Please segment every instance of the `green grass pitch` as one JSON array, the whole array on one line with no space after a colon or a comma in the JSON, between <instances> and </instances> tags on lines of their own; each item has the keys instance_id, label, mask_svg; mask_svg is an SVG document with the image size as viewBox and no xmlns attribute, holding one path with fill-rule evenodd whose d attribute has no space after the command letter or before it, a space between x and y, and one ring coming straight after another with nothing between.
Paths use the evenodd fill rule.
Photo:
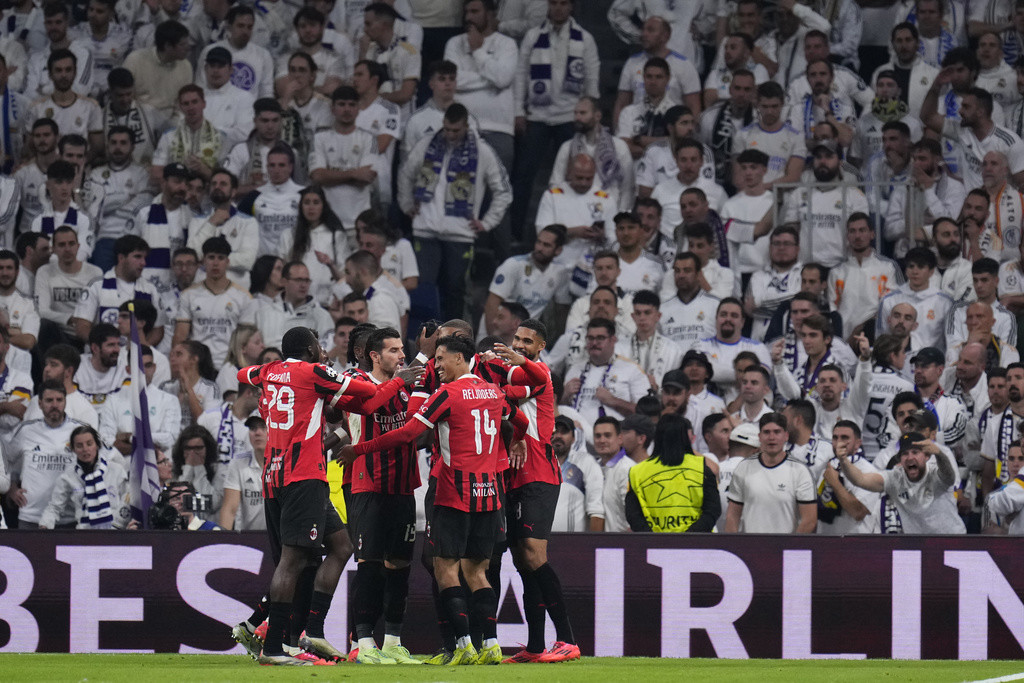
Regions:
<instances>
[{"instance_id":1,"label":"green grass pitch","mask_svg":"<svg viewBox=\"0 0 1024 683\"><path fill-rule=\"evenodd\" d=\"M1024 662L1002 661L978 662L939 661L905 662L882 660L852 661L830 660L809 661L618 658L585 658L578 662L542 665L511 665L484 667L376 667L348 664L325 667L282 668L260 667L246 657L217 655L0 654L0 670L5 681L138 682L151 683L159 681L200 683L278 681L326 681L391 682L486 681L603 682L631 680L644 683L655 681L730 681L763 683L769 681L918 681L930 683L970 681L1024 673Z\"/></svg>"}]
</instances>

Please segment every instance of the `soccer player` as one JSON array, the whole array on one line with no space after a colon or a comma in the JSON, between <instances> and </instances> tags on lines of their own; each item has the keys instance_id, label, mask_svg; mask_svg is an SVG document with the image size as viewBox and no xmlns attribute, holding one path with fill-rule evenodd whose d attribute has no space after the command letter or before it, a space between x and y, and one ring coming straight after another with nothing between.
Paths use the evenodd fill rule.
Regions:
<instances>
[{"instance_id":1,"label":"soccer player","mask_svg":"<svg viewBox=\"0 0 1024 683\"><path fill-rule=\"evenodd\" d=\"M433 393L402 429L389 432L381 437L342 449L341 460L351 462L358 455L385 450L415 439L427 429L437 428L441 458L433 470L437 478L436 494L432 522L428 530L428 542L434 545L434 572L440 588L442 600L457 636L457 647L448 665L500 663L503 658L497 640L497 597L485 573L504 521L498 483L501 462L506 456L498 421L511 420L520 438L530 424L524 413L510 405L500 387L470 374L470 364L476 357L473 343L467 338L450 336L439 340L436 345L435 366L444 386ZM474 616L483 626L483 650L478 654L470 639L470 605ZM460 582L460 569L472 593L469 601Z\"/></svg>"},{"instance_id":2,"label":"soccer player","mask_svg":"<svg viewBox=\"0 0 1024 683\"><path fill-rule=\"evenodd\" d=\"M410 564L414 549L416 513L413 492L420 484L415 442L402 442L391 449L370 452L355 459L351 466L352 492L349 512L350 528L354 537L358 567L354 589L353 610L358 648L357 662L371 664L420 664L401 644L401 629L407 601ZM365 354L373 363L368 379L378 386L393 378L405 360L401 333L392 328L381 328L371 332L365 346ZM366 411L357 422L350 421L353 443L368 441L405 425L408 396L402 391L374 411ZM384 647L378 650L373 634L377 621L383 612L385 625Z\"/></svg>"},{"instance_id":3,"label":"soccer player","mask_svg":"<svg viewBox=\"0 0 1024 683\"><path fill-rule=\"evenodd\" d=\"M323 625L339 577L352 549L338 515L329 500L323 438L325 400L333 408L344 394L371 399L377 392L376 385L340 375L321 362L327 357L312 330L296 326L284 334L281 351L287 360L244 368L237 374L238 382L261 387L263 412L267 420L269 457L265 461L263 479L267 525L276 566L270 589L269 622L265 644L258 660L261 665L305 665L310 663L285 654L283 643L297 578L312 556L320 552L321 543L327 549L327 556L317 573L305 632L299 642L303 648L319 656L338 660L345 656L324 638Z\"/></svg>"},{"instance_id":4,"label":"soccer player","mask_svg":"<svg viewBox=\"0 0 1024 683\"><path fill-rule=\"evenodd\" d=\"M529 635L527 646L511 658L506 659L504 663L554 662L579 659L580 652L574 638L558 576L548 562L547 546L562 481L561 469L551 450L551 435L554 430L555 395L549 372L537 359L546 345L547 331L543 323L533 318L524 321L514 334L512 350L501 344L495 345L495 353L514 367L537 366L548 378L542 386L529 388L526 400L520 403L530 422L526 440L527 457L514 471L508 494L508 509L514 511L514 519L506 519L506 527L513 556L524 585L524 605ZM545 609L556 626L556 641L549 652L544 649Z\"/></svg>"}]
</instances>

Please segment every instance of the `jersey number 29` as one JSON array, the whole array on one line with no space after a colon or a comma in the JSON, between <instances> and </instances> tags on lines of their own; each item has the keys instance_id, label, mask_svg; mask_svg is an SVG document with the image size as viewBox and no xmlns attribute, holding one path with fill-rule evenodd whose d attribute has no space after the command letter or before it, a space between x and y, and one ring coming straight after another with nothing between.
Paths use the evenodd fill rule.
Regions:
<instances>
[{"instance_id":1,"label":"jersey number 29","mask_svg":"<svg viewBox=\"0 0 1024 683\"><path fill-rule=\"evenodd\" d=\"M267 388L270 394L270 399L267 406L268 414L268 428L287 430L293 426L294 422L294 392L292 388L288 386L280 386L269 384ZM280 422L275 420L275 410L284 414L285 419Z\"/></svg>"}]
</instances>

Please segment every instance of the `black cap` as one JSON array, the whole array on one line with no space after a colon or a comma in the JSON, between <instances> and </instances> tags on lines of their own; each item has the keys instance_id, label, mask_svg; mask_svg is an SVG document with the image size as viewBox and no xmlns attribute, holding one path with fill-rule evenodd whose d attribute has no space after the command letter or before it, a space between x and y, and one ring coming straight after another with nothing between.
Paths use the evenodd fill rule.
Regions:
<instances>
[{"instance_id":1,"label":"black cap","mask_svg":"<svg viewBox=\"0 0 1024 683\"><path fill-rule=\"evenodd\" d=\"M705 353L692 349L685 353L680 366L681 368L685 368L690 362L698 362L704 365L708 376L706 381L710 382L713 378L714 369L713 368Z\"/></svg>"},{"instance_id":2,"label":"black cap","mask_svg":"<svg viewBox=\"0 0 1024 683\"><path fill-rule=\"evenodd\" d=\"M631 430L646 436L648 444L653 440L655 433L655 426L651 419L645 416L637 414L633 414L625 418L620 424L620 430Z\"/></svg>"},{"instance_id":3,"label":"black cap","mask_svg":"<svg viewBox=\"0 0 1024 683\"><path fill-rule=\"evenodd\" d=\"M168 164L163 168L162 175L164 179L175 178L179 178L187 181L192 178L192 173L185 165L176 162Z\"/></svg>"},{"instance_id":4,"label":"black cap","mask_svg":"<svg viewBox=\"0 0 1024 683\"><path fill-rule=\"evenodd\" d=\"M812 155L819 149L825 149L838 156L840 153L840 149L838 144L835 140L829 139L820 139L812 141L810 148Z\"/></svg>"},{"instance_id":5,"label":"black cap","mask_svg":"<svg viewBox=\"0 0 1024 683\"><path fill-rule=\"evenodd\" d=\"M927 347L918 351L911 360L912 364L936 364L945 365L945 355L938 348L932 347Z\"/></svg>"},{"instance_id":6,"label":"black cap","mask_svg":"<svg viewBox=\"0 0 1024 683\"><path fill-rule=\"evenodd\" d=\"M902 436L899 441L899 445L898 454L902 455L902 454L911 450L923 450L922 447L914 445L918 442L929 441L925 436L918 432L911 432Z\"/></svg>"},{"instance_id":7,"label":"black cap","mask_svg":"<svg viewBox=\"0 0 1024 683\"><path fill-rule=\"evenodd\" d=\"M680 389L689 389L690 385L688 378L682 370L676 369L665 373L663 377L662 384L663 387L674 387Z\"/></svg>"},{"instance_id":8,"label":"black cap","mask_svg":"<svg viewBox=\"0 0 1024 683\"><path fill-rule=\"evenodd\" d=\"M221 46L217 46L210 49L207 53L205 59L205 63L222 66L231 65L233 62L232 54L229 50Z\"/></svg>"},{"instance_id":9,"label":"black cap","mask_svg":"<svg viewBox=\"0 0 1024 683\"><path fill-rule=\"evenodd\" d=\"M561 427L570 432L573 432L575 429L575 424L572 419L564 415L560 415L555 418L554 422L555 428Z\"/></svg>"}]
</instances>

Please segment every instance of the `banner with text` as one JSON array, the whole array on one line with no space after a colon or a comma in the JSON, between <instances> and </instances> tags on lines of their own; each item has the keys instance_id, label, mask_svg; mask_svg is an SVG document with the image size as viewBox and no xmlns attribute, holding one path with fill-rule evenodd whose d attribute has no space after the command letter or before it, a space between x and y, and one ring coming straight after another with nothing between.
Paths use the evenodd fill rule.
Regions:
<instances>
[{"instance_id":1,"label":"banner with text","mask_svg":"<svg viewBox=\"0 0 1024 683\"><path fill-rule=\"evenodd\" d=\"M987 537L845 537L584 534L553 536L549 559L560 576L577 638L585 655L748 658L789 658L1024 659L1024 573L1019 539ZM0 651L243 653L230 637L230 627L248 617L273 574L264 533L143 532L4 532L0 533ZM412 652L432 652L439 646L428 573L415 565L403 638ZM499 642L508 649L526 641L521 582L507 553L501 571ZM340 646L347 643L346 603L355 565L351 561L338 588L327 624L327 637ZM549 621L548 642L555 638Z\"/></svg>"}]
</instances>

